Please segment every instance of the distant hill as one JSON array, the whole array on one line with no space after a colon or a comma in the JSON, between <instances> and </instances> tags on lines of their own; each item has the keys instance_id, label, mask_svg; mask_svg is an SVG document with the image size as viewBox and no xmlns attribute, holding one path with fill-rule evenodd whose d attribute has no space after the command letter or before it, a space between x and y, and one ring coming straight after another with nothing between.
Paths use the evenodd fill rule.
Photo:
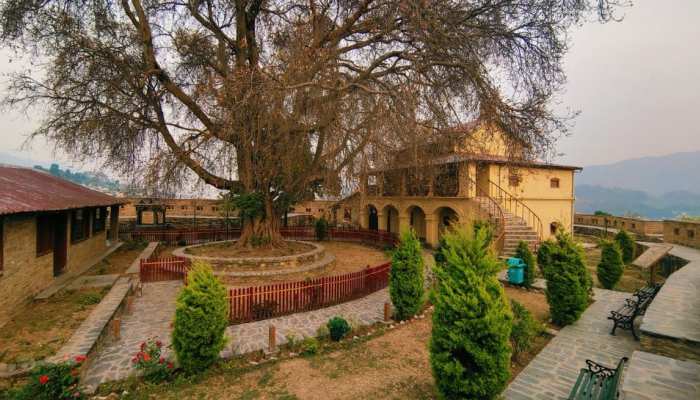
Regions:
<instances>
[{"instance_id":1,"label":"distant hill","mask_svg":"<svg viewBox=\"0 0 700 400\"><path fill-rule=\"evenodd\" d=\"M116 192L121 190L120 182L117 180L113 180L103 173L79 172L74 172L69 169L62 170L58 164L53 163L48 169L36 164L33 169L35 169L50 173L50 174L70 181L84 186L105 191Z\"/></svg>"},{"instance_id":2,"label":"distant hill","mask_svg":"<svg viewBox=\"0 0 700 400\"><path fill-rule=\"evenodd\" d=\"M610 164L585 167L576 180L577 185L589 185L647 192L653 196L665 196L669 193L682 192L700 193L700 151L690 152L676 153L664 156L654 157L648 157L626 160Z\"/></svg>"}]
</instances>

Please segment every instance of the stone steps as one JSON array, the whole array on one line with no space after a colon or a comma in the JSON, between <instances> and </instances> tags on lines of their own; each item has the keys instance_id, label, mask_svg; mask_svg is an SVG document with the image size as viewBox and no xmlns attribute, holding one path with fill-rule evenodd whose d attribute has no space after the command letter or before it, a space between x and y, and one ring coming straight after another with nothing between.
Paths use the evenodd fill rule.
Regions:
<instances>
[{"instance_id":1,"label":"stone steps","mask_svg":"<svg viewBox=\"0 0 700 400\"><path fill-rule=\"evenodd\" d=\"M536 231L531 227L521 218L503 209L504 235L504 246L501 255L507 257L514 255L520 241L525 241L533 252L537 249L539 242L539 237ZM486 209L491 202L484 198L476 197L475 201L481 208Z\"/></svg>"}]
</instances>

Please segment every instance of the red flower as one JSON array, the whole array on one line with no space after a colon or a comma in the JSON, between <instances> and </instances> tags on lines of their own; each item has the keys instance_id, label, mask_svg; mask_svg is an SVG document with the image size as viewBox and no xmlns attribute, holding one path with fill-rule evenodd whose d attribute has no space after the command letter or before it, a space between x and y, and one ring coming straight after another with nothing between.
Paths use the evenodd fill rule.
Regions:
<instances>
[{"instance_id":1,"label":"red flower","mask_svg":"<svg viewBox=\"0 0 700 400\"><path fill-rule=\"evenodd\" d=\"M148 353L144 353L146 354L143 354L143 358L146 362L150 361L151 357Z\"/></svg>"},{"instance_id":2,"label":"red flower","mask_svg":"<svg viewBox=\"0 0 700 400\"><path fill-rule=\"evenodd\" d=\"M48 383L49 379L50 378L46 375L41 375L39 378L39 380L40 384L44 385L44 384Z\"/></svg>"},{"instance_id":3,"label":"red flower","mask_svg":"<svg viewBox=\"0 0 700 400\"><path fill-rule=\"evenodd\" d=\"M138 357L135 356L132 360L132 361L134 364L138 363L139 360Z\"/></svg>"},{"instance_id":4,"label":"red flower","mask_svg":"<svg viewBox=\"0 0 700 400\"><path fill-rule=\"evenodd\" d=\"M145 342L144 342L142 342L140 348L142 352L145 348L146 344Z\"/></svg>"},{"instance_id":5,"label":"red flower","mask_svg":"<svg viewBox=\"0 0 700 400\"><path fill-rule=\"evenodd\" d=\"M81 396L81 393L77 391L75 393L74 391L73 397L78 398Z\"/></svg>"},{"instance_id":6,"label":"red flower","mask_svg":"<svg viewBox=\"0 0 700 400\"><path fill-rule=\"evenodd\" d=\"M174 367L174 366L172 362L168 362L167 367L169 369L173 369Z\"/></svg>"},{"instance_id":7,"label":"red flower","mask_svg":"<svg viewBox=\"0 0 700 400\"><path fill-rule=\"evenodd\" d=\"M84 363L82 362L86 361L87 357L83 355L79 355L75 357L75 362L81 364L79 363Z\"/></svg>"},{"instance_id":8,"label":"red flower","mask_svg":"<svg viewBox=\"0 0 700 400\"><path fill-rule=\"evenodd\" d=\"M156 341L156 345L158 348L162 347L162 342L160 341Z\"/></svg>"},{"instance_id":9,"label":"red flower","mask_svg":"<svg viewBox=\"0 0 700 400\"><path fill-rule=\"evenodd\" d=\"M159 364L163 364L165 361L166 360L162 357L160 357L159 362Z\"/></svg>"}]
</instances>

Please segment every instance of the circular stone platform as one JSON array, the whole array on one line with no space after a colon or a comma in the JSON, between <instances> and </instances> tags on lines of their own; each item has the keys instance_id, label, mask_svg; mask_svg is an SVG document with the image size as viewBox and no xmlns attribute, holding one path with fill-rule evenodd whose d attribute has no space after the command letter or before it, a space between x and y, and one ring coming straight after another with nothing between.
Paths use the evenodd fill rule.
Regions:
<instances>
[{"instance_id":1,"label":"circular stone platform","mask_svg":"<svg viewBox=\"0 0 700 400\"><path fill-rule=\"evenodd\" d=\"M326 251L322 245L310 242L287 240L291 242L295 242L310 246L312 250L302 253L284 256L264 257L221 257L198 255L186 253L189 249L225 243L232 243L236 241L219 241L182 247L173 251L173 255L186 258L195 261L203 261L212 265L216 275L222 275L234 277L241 277L275 275L304 272L327 267L334 263L335 257Z\"/></svg>"}]
</instances>

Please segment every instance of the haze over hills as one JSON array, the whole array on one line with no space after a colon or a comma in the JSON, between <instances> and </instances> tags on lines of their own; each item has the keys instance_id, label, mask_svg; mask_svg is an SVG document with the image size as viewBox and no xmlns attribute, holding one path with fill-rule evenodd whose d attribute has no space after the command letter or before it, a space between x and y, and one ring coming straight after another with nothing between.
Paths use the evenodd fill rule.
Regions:
<instances>
[{"instance_id":1,"label":"haze over hills","mask_svg":"<svg viewBox=\"0 0 700 400\"><path fill-rule=\"evenodd\" d=\"M700 161L700 151L678 153L657 157L647 157L622 161L611 164L586 167L576 178L576 210L580 212L591 212L602 210L618 215L629 213L641 215L650 218L673 218L683 214L700 216Z\"/></svg>"}]
</instances>

